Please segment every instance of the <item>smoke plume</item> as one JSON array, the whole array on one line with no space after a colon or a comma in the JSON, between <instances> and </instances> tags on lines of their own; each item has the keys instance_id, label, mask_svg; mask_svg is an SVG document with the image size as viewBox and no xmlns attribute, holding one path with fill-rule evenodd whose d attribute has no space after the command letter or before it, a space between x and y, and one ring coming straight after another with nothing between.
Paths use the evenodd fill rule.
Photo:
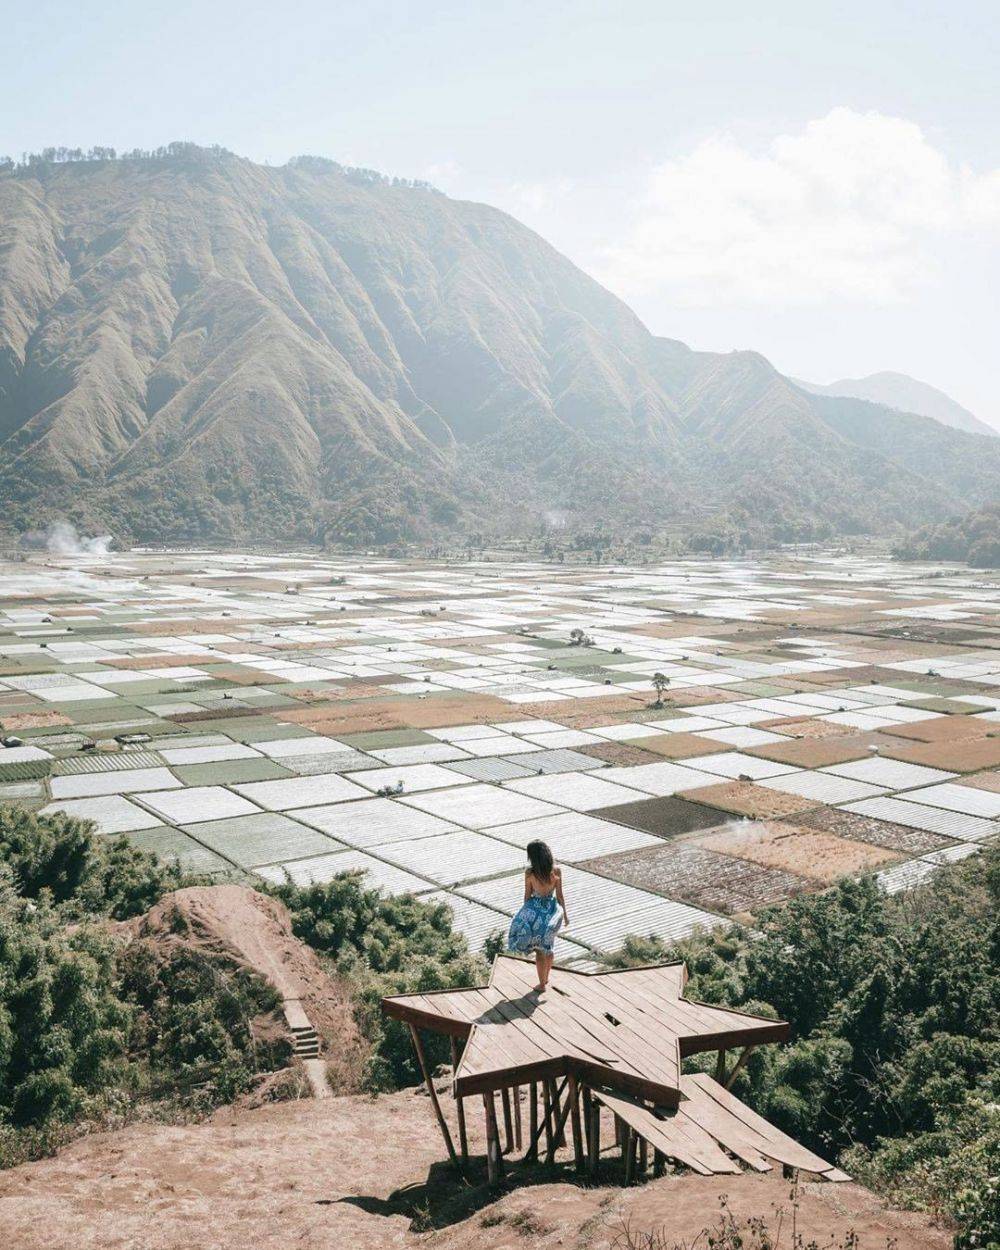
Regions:
<instances>
[{"instance_id":1,"label":"smoke plume","mask_svg":"<svg viewBox=\"0 0 1000 1250\"><path fill-rule=\"evenodd\" d=\"M79 534L74 525L67 521L58 521L51 524L45 535L45 548L50 554L60 556L88 555L101 556L108 555L113 538L109 534L86 537Z\"/></svg>"}]
</instances>

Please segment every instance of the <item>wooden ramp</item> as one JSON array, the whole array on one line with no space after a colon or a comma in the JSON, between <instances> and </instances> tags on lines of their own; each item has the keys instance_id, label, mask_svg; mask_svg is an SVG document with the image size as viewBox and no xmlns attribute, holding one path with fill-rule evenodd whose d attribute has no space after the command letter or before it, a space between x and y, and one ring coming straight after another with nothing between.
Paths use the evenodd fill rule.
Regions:
<instances>
[{"instance_id":1,"label":"wooden ramp","mask_svg":"<svg viewBox=\"0 0 1000 1250\"><path fill-rule=\"evenodd\" d=\"M595 1088L592 1095L656 1151L702 1175L741 1173L738 1161L758 1172L770 1171L774 1164L809 1172L829 1181L845 1181L851 1178L780 1131L704 1073L680 1077L681 1099L677 1109L647 1106L627 1096Z\"/></svg>"}]
</instances>

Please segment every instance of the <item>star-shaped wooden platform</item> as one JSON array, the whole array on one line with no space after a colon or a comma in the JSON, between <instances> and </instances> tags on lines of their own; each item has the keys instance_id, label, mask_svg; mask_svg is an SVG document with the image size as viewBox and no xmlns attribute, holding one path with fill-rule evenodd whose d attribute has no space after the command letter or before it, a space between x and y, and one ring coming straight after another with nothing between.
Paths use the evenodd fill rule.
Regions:
<instances>
[{"instance_id":1,"label":"star-shaped wooden platform","mask_svg":"<svg viewBox=\"0 0 1000 1250\"><path fill-rule=\"evenodd\" d=\"M618 1089L665 1107L677 1106L681 1096L681 1060L688 1055L786 1040L789 1024L685 999L686 972L685 964L590 973L554 968L545 994L535 994L535 964L512 956L497 956L487 987L384 998L382 1009L391 1018L467 1040L453 1083L456 1098L568 1073L590 1085Z\"/></svg>"}]
</instances>

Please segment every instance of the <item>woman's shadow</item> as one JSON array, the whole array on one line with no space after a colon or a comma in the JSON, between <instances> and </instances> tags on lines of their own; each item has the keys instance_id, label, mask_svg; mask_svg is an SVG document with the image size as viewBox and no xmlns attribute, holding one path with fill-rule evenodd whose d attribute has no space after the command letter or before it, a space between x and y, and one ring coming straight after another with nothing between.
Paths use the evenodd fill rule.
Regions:
<instances>
[{"instance_id":1,"label":"woman's shadow","mask_svg":"<svg viewBox=\"0 0 1000 1250\"><path fill-rule=\"evenodd\" d=\"M570 1165L523 1164L508 1156L508 1171L499 1186L488 1185L485 1156L470 1156L460 1175L449 1162L435 1162L431 1167L424 1182L401 1187L384 1199L362 1194L318 1201L320 1205L350 1204L367 1213L386 1217L403 1216L410 1219L410 1232L422 1232L449 1227L462 1222L495 1202L506 1193L522 1188L571 1180L583 1184Z\"/></svg>"}]
</instances>

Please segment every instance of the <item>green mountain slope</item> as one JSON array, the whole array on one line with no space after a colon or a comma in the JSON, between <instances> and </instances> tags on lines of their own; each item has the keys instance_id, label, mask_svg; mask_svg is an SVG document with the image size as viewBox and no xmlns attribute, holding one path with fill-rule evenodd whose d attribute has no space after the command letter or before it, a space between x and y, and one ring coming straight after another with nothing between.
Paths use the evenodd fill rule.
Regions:
<instances>
[{"instance_id":1,"label":"green mountain slope","mask_svg":"<svg viewBox=\"0 0 1000 1250\"><path fill-rule=\"evenodd\" d=\"M1000 485L1000 441L953 431L923 418L891 414L860 401L818 397L787 380L755 353L707 354L652 336L630 310L529 230L499 211L310 157L269 169L225 153L177 145L154 157L35 165L0 174L0 503L7 529L27 528L58 514L148 540L193 537L381 541L474 531L505 536L535 531L556 510L572 529L682 529L734 520L759 537L811 537L928 521L995 496Z\"/></svg>"},{"instance_id":2,"label":"green mountain slope","mask_svg":"<svg viewBox=\"0 0 1000 1250\"><path fill-rule=\"evenodd\" d=\"M930 385L898 372L884 371L855 379L845 379L826 385L798 382L803 388L816 394L863 399L897 410L931 417L947 426L968 432L1000 436L1000 430L986 423L945 393Z\"/></svg>"}]
</instances>

